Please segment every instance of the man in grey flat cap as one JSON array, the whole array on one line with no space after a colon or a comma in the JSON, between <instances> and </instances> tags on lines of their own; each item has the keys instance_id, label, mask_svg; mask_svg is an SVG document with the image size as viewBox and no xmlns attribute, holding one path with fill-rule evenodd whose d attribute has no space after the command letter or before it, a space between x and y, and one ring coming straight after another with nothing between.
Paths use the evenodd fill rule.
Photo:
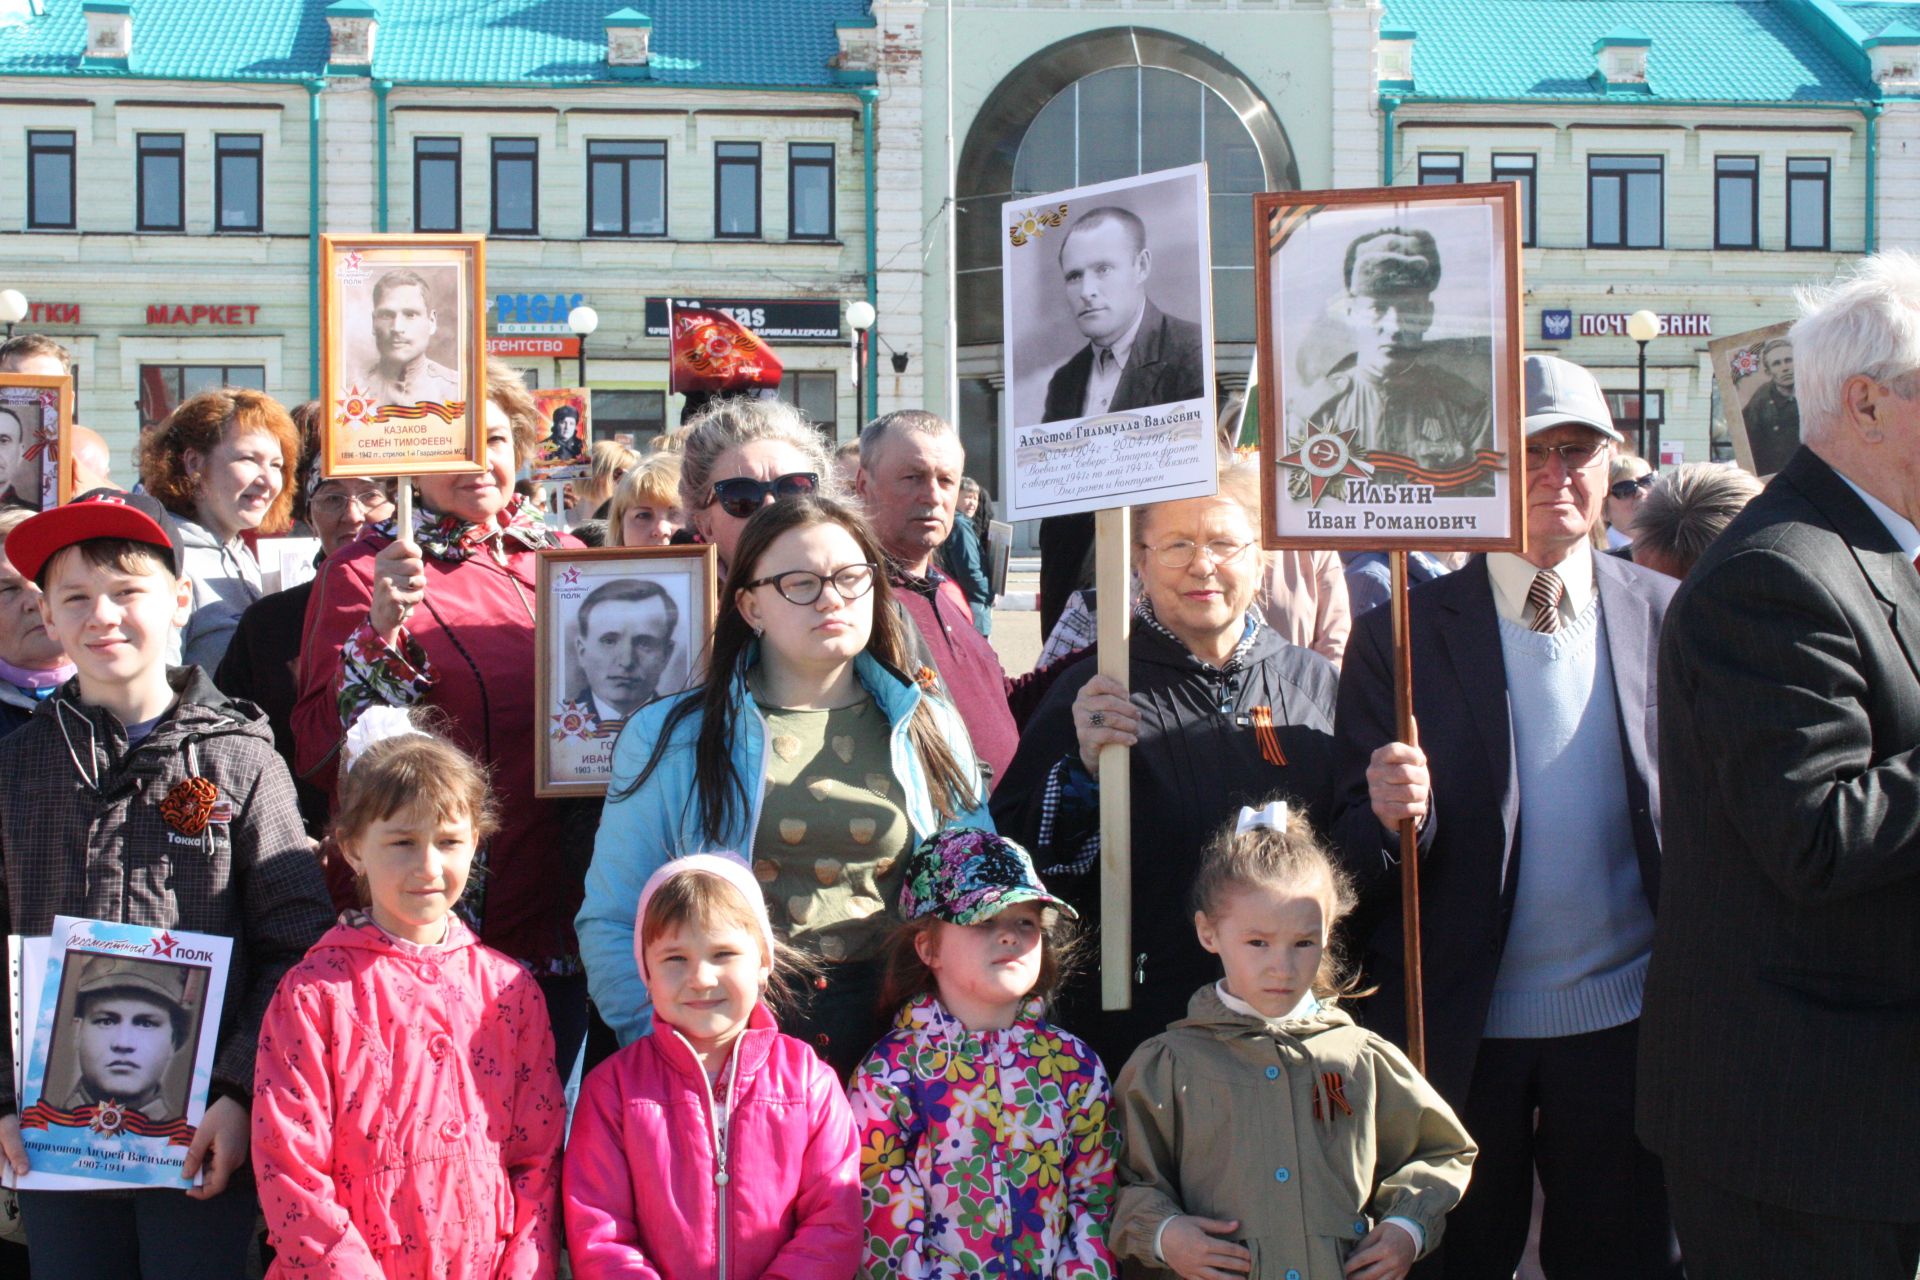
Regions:
<instances>
[{"instance_id":1,"label":"man in grey flat cap","mask_svg":"<svg viewBox=\"0 0 1920 1280\"><path fill-rule=\"evenodd\" d=\"M1492 447L1491 397L1487 388L1478 388L1426 358L1425 337L1435 318L1432 295L1440 280L1441 264L1434 237L1426 230L1391 227L1360 235L1348 246L1344 266L1346 296L1339 305L1354 351L1298 398L1304 416L1289 426L1296 432L1357 430L1354 442L1359 448L1404 456L1421 468L1442 471L1469 465L1477 449ZM1402 478L1383 469L1379 478L1390 481Z\"/></svg>"}]
</instances>

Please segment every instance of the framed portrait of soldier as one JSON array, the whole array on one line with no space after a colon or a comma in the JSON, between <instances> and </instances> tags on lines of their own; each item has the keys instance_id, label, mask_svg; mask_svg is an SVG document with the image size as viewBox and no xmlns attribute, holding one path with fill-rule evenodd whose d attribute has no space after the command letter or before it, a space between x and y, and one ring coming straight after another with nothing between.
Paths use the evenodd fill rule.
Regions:
<instances>
[{"instance_id":1,"label":"framed portrait of soldier","mask_svg":"<svg viewBox=\"0 0 1920 1280\"><path fill-rule=\"evenodd\" d=\"M1793 322L1785 322L1713 340L1708 349L1728 430L1739 466L1757 476L1768 477L1781 470L1800 444L1799 411L1794 392L1794 355L1788 336Z\"/></svg>"},{"instance_id":2,"label":"framed portrait of soldier","mask_svg":"<svg viewBox=\"0 0 1920 1280\"><path fill-rule=\"evenodd\" d=\"M49 938L10 939L10 989L21 1017L16 1052L23 1048L19 1124L33 1169L18 1185L31 1190L110 1185L179 1185L186 1151L205 1111L231 953L230 938L59 916Z\"/></svg>"},{"instance_id":3,"label":"framed portrait of soldier","mask_svg":"<svg viewBox=\"0 0 1920 1280\"><path fill-rule=\"evenodd\" d=\"M1316 548L1520 550L1524 539L1524 405L1522 382L1520 250L1515 186L1502 183L1264 194L1255 197L1258 414L1265 508L1263 542L1270 548Z\"/></svg>"},{"instance_id":4,"label":"framed portrait of soldier","mask_svg":"<svg viewBox=\"0 0 1920 1280\"><path fill-rule=\"evenodd\" d=\"M1008 417L1003 440L1005 519L1015 522L1215 493L1214 372L1209 205L1205 166L1195 165L1004 203L1001 226Z\"/></svg>"},{"instance_id":5,"label":"framed portrait of soldier","mask_svg":"<svg viewBox=\"0 0 1920 1280\"><path fill-rule=\"evenodd\" d=\"M551 550L538 553L536 631L536 793L542 796L604 795L610 782L614 744L630 715L656 699L686 689L702 678L707 644L715 623L716 563L714 547L674 546Z\"/></svg>"},{"instance_id":6,"label":"framed portrait of soldier","mask_svg":"<svg viewBox=\"0 0 1920 1280\"><path fill-rule=\"evenodd\" d=\"M477 472L485 469L484 237L476 235L322 235L321 366L325 477L374 477Z\"/></svg>"},{"instance_id":7,"label":"framed portrait of soldier","mask_svg":"<svg viewBox=\"0 0 1920 1280\"><path fill-rule=\"evenodd\" d=\"M531 478L539 482L586 478L590 468L592 443L590 425L591 394L589 388L541 388L532 392L542 432L531 467Z\"/></svg>"},{"instance_id":8,"label":"framed portrait of soldier","mask_svg":"<svg viewBox=\"0 0 1920 1280\"><path fill-rule=\"evenodd\" d=\"M65 502L73 496L75 482L70 450L73 390L70 377L0 373L0 489L0 498L43 510Z\"/></svg>"}]
</instances>

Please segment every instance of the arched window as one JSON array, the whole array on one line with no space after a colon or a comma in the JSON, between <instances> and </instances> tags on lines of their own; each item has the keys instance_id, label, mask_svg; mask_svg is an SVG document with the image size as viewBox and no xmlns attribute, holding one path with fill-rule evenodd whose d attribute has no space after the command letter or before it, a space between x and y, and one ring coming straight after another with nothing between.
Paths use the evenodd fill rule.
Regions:
<instances>
[{"instance_id":1,"label":"arched window","mask_svg":"<svg viewBox=\"0 0 1920 1280\"><path fill-rule=\"evenodd\" d=\"M1252 194L1298 187L1291 149L1267 102L1238 72L1211 51L1168 33L1122 27L1075 37L1035 54L1006 78L977 115L959 161L958 320L962 347L1002 341L1000 206L1003 201L1205 161L1209 166L1216 340L1251 343L1254 335Z\"/></svg>"}]
</instances>

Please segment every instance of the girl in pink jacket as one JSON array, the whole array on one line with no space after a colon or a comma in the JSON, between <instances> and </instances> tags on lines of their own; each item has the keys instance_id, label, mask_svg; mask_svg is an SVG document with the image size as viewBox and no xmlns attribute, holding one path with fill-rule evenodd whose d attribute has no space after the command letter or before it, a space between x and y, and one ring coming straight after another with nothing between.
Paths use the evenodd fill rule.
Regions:
<instances>
[{"instance_id":1,"label":"girl in pink jacket","mask_svg":"<svg viewBox=\"0 0 1920 1280\"><path fill-rule=\"evenodd\" d=\"M348 769L335 814L334 837L368 907L346 913L283 980L266 1014L259 1045L252 1119L252 1157L275 1260L268 1275L506 1280L555 1276L559 1250L555 1216L565 1113L545 1004L535 981L519 964L480 944L451 910L467 882L476 847L496 825L485 773L453 745L412 728L403 711L381 708L366 712L347 737Z\"/></svg>"},{"instance_id":2,"label":"girl in pink jacket","mask_svg":"<svg viewBox=\"0 0 1920 1280\"><path fill-rule=\"evenodd\" d=\"M780 1033L764 1001L780 957L759 887L745 864L730 855L696 854L669 861L651 875L640 895L634 950L653 1005L653 1030L598 1066L581 1087L566 1155L564 1197L570 1263L576 1280L851 1280L862 1253L861 1201L852 1117L835 1075L806 1044Z\"/></svg>"}]
</instances>

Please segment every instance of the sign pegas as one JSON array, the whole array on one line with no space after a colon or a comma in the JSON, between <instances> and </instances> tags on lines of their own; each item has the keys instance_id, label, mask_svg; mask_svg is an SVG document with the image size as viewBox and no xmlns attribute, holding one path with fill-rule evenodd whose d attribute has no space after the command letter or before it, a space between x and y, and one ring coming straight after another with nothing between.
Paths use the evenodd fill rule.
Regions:
<instances>
[{"instance_id":1,"label":"sign pegas","mask_svg":"<svg viewBox=\"0 0 1920 1280\"><path fill-rule=\"evenodd\" d=\"M572 333L566 321L572 310L582 305L585 295L577 292L548 294L504 293L495 295L493 313L494 331L499 334Z\"/></svg>"}]
</instances>

